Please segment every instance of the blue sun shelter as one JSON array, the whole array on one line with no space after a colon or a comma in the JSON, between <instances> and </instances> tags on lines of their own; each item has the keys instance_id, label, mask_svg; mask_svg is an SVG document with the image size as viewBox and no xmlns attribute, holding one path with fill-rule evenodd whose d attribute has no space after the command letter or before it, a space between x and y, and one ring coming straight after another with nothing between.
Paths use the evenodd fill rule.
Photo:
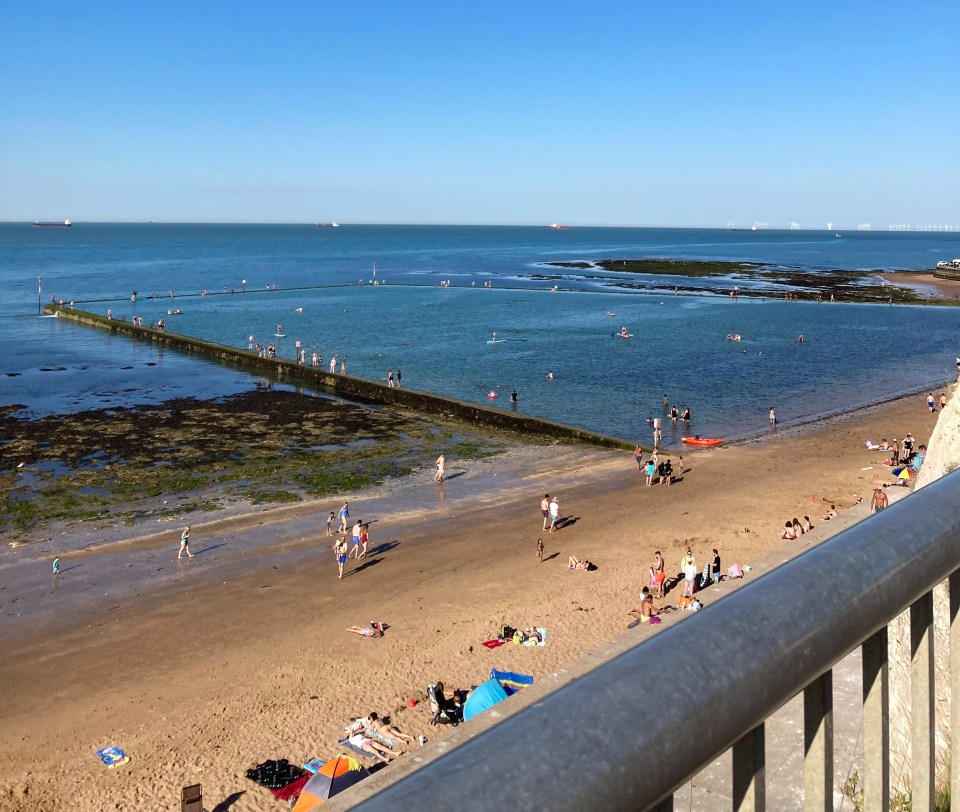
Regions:
<instances>
[{"instance_id":1,"label":"blue sun shelter","mask_svg":"<svg viewBox=\"0 0 960 812\"><path fill-rule=\"evenodd\" d=\"M463 712L463 720L468 720L507 698L508 694L497 679L489 679L475 688L468 697L464 705Z\"/></svg>"},{"instance_id":2,"label":"blue sun shelter","mask_svg":"<svg viewBox=\"0 0 960 812\"><path fill-rule=\"evenodd\" d=\"M468 720L501 701L524 687L533 683L533 677L512 672L502 672L495 669L491 671L491 678L477 687L471 692L464 705L464 720Z\"/></svg>"}]
</instances>

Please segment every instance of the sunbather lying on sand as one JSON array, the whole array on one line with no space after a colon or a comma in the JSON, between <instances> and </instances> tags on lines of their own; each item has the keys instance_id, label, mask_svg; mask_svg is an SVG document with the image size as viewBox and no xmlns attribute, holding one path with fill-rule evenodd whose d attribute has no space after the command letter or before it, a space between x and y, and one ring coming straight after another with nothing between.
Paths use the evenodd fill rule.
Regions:
<instances>
[{"instance_id":1,"label":"sunbather lying on sand","mask_svg":"<svg viewBox=\"0 0 960 812\"><path fill-rule=\"evenodd\" d=\"M382 742L370 738L359 732L349 737L348 741L351 745L371 754L384 763L388 763L391 759L401 755L398 752L388 747Z\"/></svg>"},{"instance_id":2,"label":"sunbather lying on sand","mask_svg":"<svg viewBox=\"0 0 960 812\"><path fill-rule=\"evenodd\" d=\"M569 569L574 570L592 571L592 570L596 569L596 565L586 560L581 560L571 555L568 560L568 565Z\"/></svg>"},{"instance_id":3,"label":"sunbather lying on sand","mask_svg":"<svg viewBox=\"0 0 960 812\"><path fill-rule=\"evenodd\" d=\"M413 743L413 737L407 734L402 733L399 729L392 725L386 723L381 720L376 712L371 712L366 719L366 729L381 736L410 743Z\"/></svg>"},{"instance_id":4,"label":"sunbather lying on sand","mask_svg":"<svg viewBox=\"0 0 960 812\"><path fill-rule=\"evenodd\" d=\"M383 630L382 625L378 622L372 622L366 627L352 626L347 628L346 630L353 633L367 637L376 638L383 636Z\"/></svg>"},{"instance_id":5,"label":"sunbather lying on sand","mask_svg":"<svg viewBox=\"0 0 960 812\"><path fill-rule=\"evenodd\" d=\"M831 504L830 509L823 517L823 521L830 520L838 515L835 504Z\"/></svg>"}]
</instances>

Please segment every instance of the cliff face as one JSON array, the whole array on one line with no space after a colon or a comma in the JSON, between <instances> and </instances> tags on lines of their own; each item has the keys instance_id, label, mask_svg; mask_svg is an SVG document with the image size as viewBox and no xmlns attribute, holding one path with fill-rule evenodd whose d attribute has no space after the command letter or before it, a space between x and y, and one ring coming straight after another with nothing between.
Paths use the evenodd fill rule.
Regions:
<instances>
[{"instance_id":1,"label":"cliff face","mask_svg":"<svg viewBox=\"0 0 960 812\"><path fill-rule=\"evenodd\" d=\"M916 488L920 488L948 473L960 467L960 403L955 396L957 384L947 390L949 399L945 408L940 412L936 426L928 444L928 452L916 483Z\"/></svg>"},{"instance_id":2,"label":"cliff face","mask_svg":"<svg viewBox=\"0 0 960 812\"><path fill-rule=\"evenodd\" d=\"M911 755L910 746L911 698L909 612L905 612L889 626L890 744L891 761L890 775L895 788L906 791L909 787ZM949 674L949 603L948 588L945 581L934 589L934 657L935 661L937 773L939 782L947 780L951 737L950 722L951 692ZM958 383L947 389L949 401L939 414L935 428L928 443L927 455L914 488L921 488L960 467L960 398L955 397Z\"/></svg>"}]
</instances>

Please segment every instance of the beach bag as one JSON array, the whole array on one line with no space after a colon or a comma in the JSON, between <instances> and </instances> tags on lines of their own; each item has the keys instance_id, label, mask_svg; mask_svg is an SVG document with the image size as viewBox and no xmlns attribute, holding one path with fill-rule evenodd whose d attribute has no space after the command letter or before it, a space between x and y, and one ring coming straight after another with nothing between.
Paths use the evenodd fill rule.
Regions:
<instances>
[{"instance_id":1,"label":"beach bag","mask_svg":"<svg viewBox=\"0 0 960 812\"><path fill-rule=\"evenodd\" d=\"M740 578L744 577L744 573L742 568L740 564L734 563L728 568L727 575L728 579Z\"/></svg>"},{"instance_id":2,"label":"beach bag","mask_svg":"<svg viewBox=\"0 0 960 812\"><path fill-rule=\"evenodd\" d=\"M501 639L506 640L512 639L515 634L517 630L513 627L505 624L500 627L499 636Z\"/></svg>"}]
</instances>

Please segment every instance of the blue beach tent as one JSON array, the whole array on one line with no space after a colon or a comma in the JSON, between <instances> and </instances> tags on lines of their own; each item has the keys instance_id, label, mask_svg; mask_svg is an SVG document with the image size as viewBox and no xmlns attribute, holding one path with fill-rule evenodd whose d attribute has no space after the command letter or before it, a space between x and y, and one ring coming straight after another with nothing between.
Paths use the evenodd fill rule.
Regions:
<instances>
[{"instance_id":1,"label":"blue beach tent","mask_svg":"<svg viewBox=\"0 0 960 812\"><path fill-rule=\"evenodd\" d=\"M490 679L476 687L468 697L464 705L463 712L463 720L468 720L503 700L509 695L496 679Z\"/></svg>"}]
</instances>

